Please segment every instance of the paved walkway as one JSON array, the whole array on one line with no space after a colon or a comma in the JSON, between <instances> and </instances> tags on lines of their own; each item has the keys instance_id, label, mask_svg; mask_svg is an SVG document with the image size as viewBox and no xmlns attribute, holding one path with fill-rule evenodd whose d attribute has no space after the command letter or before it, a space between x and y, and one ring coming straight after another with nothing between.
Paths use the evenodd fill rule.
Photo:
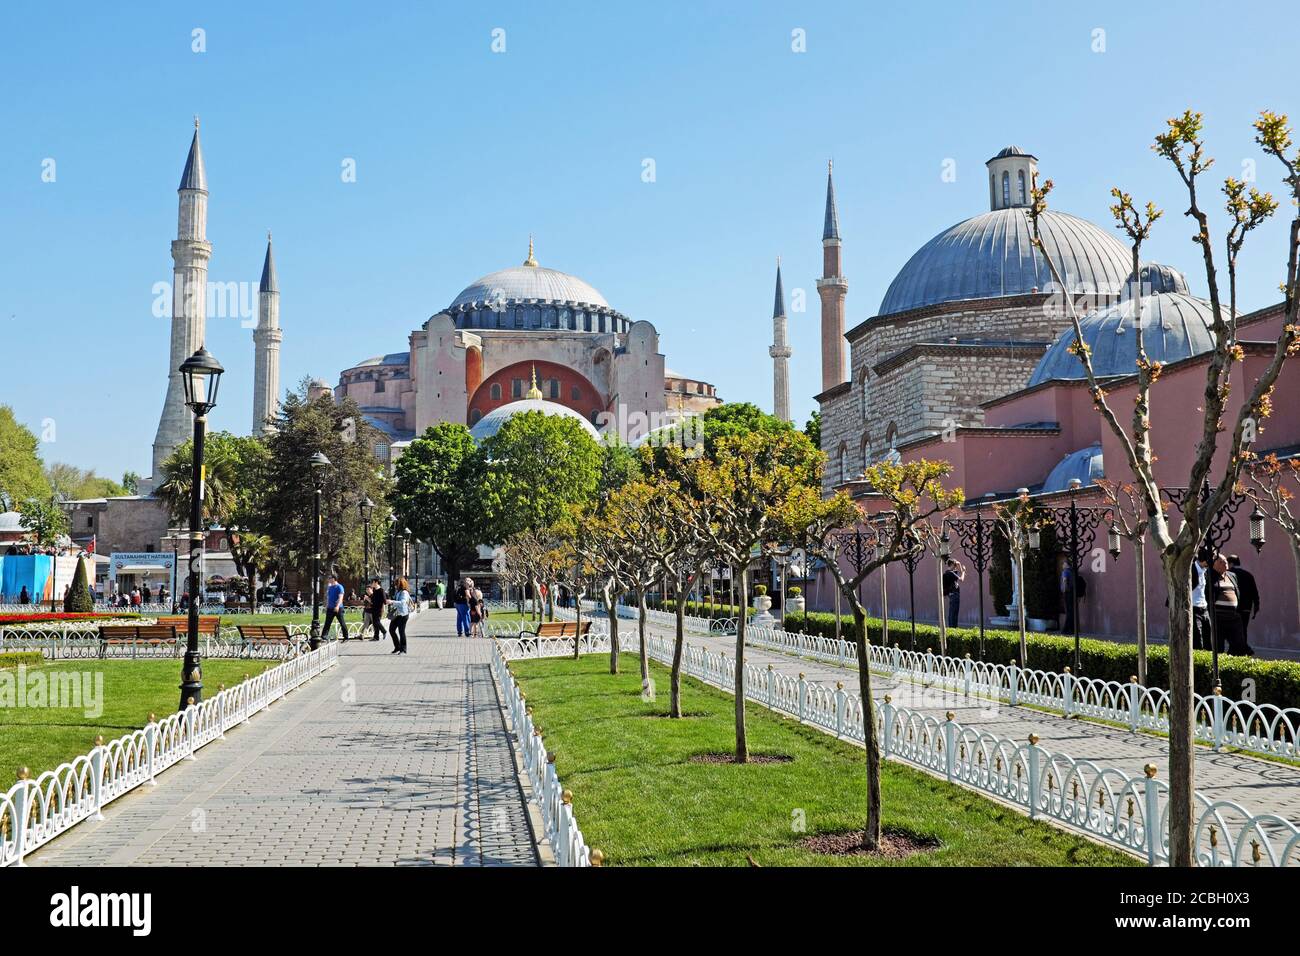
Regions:
<instances>
[{"instance_id":1,"label":"paved walkway","mask_svg":"<svg viewBox=\"0 0 1300 956\"><path fill-rule=\"evenodd\" d=\"M433 610L411 618L408 656L391 656L388 641L344 644L338 665L199 752L194 762L179 764L160 776L156 788L141 788L108 806L103 823L85 822L27 859L31 865L537 865L538 857L489 666L490 642L454 638L454 612Z\"/></svg>"},{"instance_id":2,"label":"paved walkway","mask_svg":"<svg viewBox=\"0 0 1300 956\"><path fill-rule=\"evenodd\" d=\"M1168 738L1133 733L1094 722L1064 717L1020 707L964 698L959 694L929 691L912 682L892 680L873 671L873 693L879 701L887 693L896 705L940 717L951 709L958 723L1021 742L1032 732L1039 734L1041 746L1077 759L1088 759L1140 778L1146 763L1156 764L1159 778L1168 780ZM1210 799L1235 801L1254 814L1272 812L1300 824L1300 768L1237 754L1219 753L1199 745L1196 750L1196 788ZM856 666L851 669L747 645L746 662L792 676L803 673L808 680L832 686L839 681L856 694ZM736 638L708 636L687 632L686 643L725 653L734 659ZM622 649L637 653L636 620L621 620ZM651 625L655 632L672 638L672 628Z\"/></svg>"}]
</instances>

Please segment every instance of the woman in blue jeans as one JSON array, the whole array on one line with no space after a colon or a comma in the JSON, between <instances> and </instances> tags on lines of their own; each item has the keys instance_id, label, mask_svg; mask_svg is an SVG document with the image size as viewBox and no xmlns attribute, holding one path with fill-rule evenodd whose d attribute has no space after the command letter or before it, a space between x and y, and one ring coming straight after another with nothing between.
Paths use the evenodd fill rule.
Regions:
<instances>
[{"instance_id":1,"label":"woman in blue jeans","mask_svg":"<svg viewBox=\"0 0 1300 956\"><path fill-rule=\"evenodd\" d=\"M389 631L394 645L393 654L407 654L407 642L406 627L411 609L411 597L406 579L399 576L396 583L395 592L391 602L391 614Z\"/></svg>"},{"instance_id":2,"label":"woman in blue jeans","mask_svg":"<svg viewBox=\"0 0 1300 956\"><path fill-rule=\"evenodd\" d=\"M454 594L454 602L456 613L456 620L457 636L470 637L471 633L470 606L473 601L474 583L471 578L463 578L457 585Z\"/></svg>"}]
</instances>

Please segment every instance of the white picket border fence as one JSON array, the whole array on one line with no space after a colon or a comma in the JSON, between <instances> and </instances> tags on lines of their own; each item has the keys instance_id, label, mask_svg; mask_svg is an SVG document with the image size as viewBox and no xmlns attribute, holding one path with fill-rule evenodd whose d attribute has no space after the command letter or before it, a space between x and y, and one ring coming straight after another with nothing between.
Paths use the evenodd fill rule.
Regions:
<instances>
[{"instance_id":1,"label":"white picket border fence","mask_svg":"<svg viewBox=\"0 0 1300 956\"><path fill-rule=\"evenodd\" d=\"M1034 738L1022 743L893 705L887 695L876 707L877 730L883 759L896 759L942 776L952 782L1017 806L1033 818L1066 826L1143 858L1150 865L1168 864L1168 785L1152 777L1132 778L1123 771L1047 750ZM1274 813L1255 815L1233 801L1214 801L1196 792L1195 846L1198 866L1300 866L1300 827ZM839 684L834 688L750 664L745 667L745 697L846 740L864 742L861 698ZM735 663L725 655L686 644L683 654L682 672L734 695ZM572 638L499 640L503 658L566 656L573 652ZM673 640L652 633L647 640L648 655L665 664L672 661ZM609 651L609 641L592 641L591 651Z\"/></svg>"},{"instance_id":2,"label":"white picket border fence","mask_svg":"<svg viewBox=\"0 0 1300 956\"><path fill-rule=\"evenodd\" d=\"M564 867L588 867L600 864L601 856L589 848L577 823L569 792L562 787L555 769L554 757L547 752L540 732L535 726L523 695L510 671L500 643L495 642L492 663L505 702L511 729L517 740L523 755L523 764L531 785L532 797L540 812L546 837L552 847L558 865ZM572 638L565 640L572 647Z\"/></svg>"},{"instance_id":3,"label":"white picket border fence","mask_svg":"<svg viewBox=\"0 0 1300 956\"><path fill-rule=\"evenodd\" d=\"M956 658L871 644L868 649L871 668L879 673L1015 706L1029 705L1063 714L1112 722L1126 726L1132 733L1141 730L1169 733L1169 693L1166 689L1145 687L1133 679L1128 683L1074 676L1067 667L1062 673L971 660L970 656ZM1225 746L1263 755L1300 759L1300 708L1287 708L1232 699L1218 694L1194 696L1195 738L1219 751ZM786 632L775 628L752 628L746 631L747 644L856 669L856 644L847 640Z\"/></svg>"},{"instance_id":4,"label":"white picket border fence","mask_svg":"<svg viewBox=\"0 0 1300 956\"><path fill-rule=\"evenodd\" d=\"M142 785L156 783L156 776L182 760L193 760L197 751L287 695L292 690L337 664L339 645L335 641L287 661L185 709L104 744L33 779L20 780L0 797L0 866L23 866L24 857L84 820L102 820L103 806Z\"/></svg>"}]
</instances>

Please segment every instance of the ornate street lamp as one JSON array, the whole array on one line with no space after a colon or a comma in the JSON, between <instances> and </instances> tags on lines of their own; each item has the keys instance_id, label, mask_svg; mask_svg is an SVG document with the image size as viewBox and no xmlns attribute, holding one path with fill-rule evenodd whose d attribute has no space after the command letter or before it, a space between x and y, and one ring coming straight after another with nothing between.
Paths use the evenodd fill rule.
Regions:
<instances>
[{"instance_id":1,"label":"ornate street lamp","mask_svg":"<svg viewBox=\"0 0 1300 956\"><path fill-rule=\"evenodd\" d=\"M983 661L985 640L985 574L992 557L994 519L984 519L982 508L996 497L989 491L976 504L974 518L950 518L948 524L956 531L964 551L977 570L979 606L979 656Z\"/></svg>"},{"instance_id":2,"label":"ornate street lamp","mask_svg":"<svg viewBox=\"0 0 1300 956\"><path fill-rule=\"evenodd\" d=\"M1257 503L1249 517L1249 530L1250 540L1258 554L1261 550L1265 543L1265 516Z\"/></svg>"},{"instance_id":3,"label":"ornate street lamp","mask_svg":"<svg viewBox=\"0 0 1300 956\"><path fill-rule=\"evenodd\" d=\"M182 363L178 370L182 378L186 404L194 416L191 478L190 545L188 574L190 601L188 610L186 652L183 660L179 710L202 701L202 687L199 644L199 588L203 566L204 542L202 509L205 483L204 442L206 430L206 415L215 407L220 378L225 369L203 346Z\"/></svg>"},{"instance_id":4,"label":"ornate street lamp","mask_svg":"<svg viewBox=\"0 0 1300 956\"><path fill-rule=\"evenodd\" d=\"M1068 486L1070 501L1069 507L1046 507L1041 509L1053 522L1055 526L1066 531L1063 541L1061 533L1057 534L1057 544L1064 550L1071 572L1070 607L1074 645L1073 672L1077 677L1081 671L1081 654L1079 624L1079 603L1078 576L1084 556L1091 551L1095 540L1096 530L1102 519L1109 514L1105 509L1077 506L1077 496L1082 487L1082 481L1077 478L1071 478ZM1109 535L1112 554L1118 557L1118 530L1113 521Z\"/></svg>"},{"instance_id":5,"label":"ornate street lamp","mask_svg":"<svg viewBox=\"0 0 1300 956\"><path fill-rule=\"evenodd\" d=\"M309 646L313 651L319 647L321 638L320 631L320 550L321 524L320 505L324 473L331 465L328 458L318 451L310 459L313 484L313 543L312 566L312 619Z\"/></svg>"},{"instance_id":6,"label":"ornate street lamp","mask_svg":"<svg viewBox=\"0 0 1300 956\"><path fill-rule=\"evenodd\" d=\"M359 510L363 523L363 548L364 552L363 565L363 583L368 583L370 576L370 517L375 504L366 496L359 504Z\"/></svg>"},{"instance_id":7,"label":"ornate street lamp","mask_svg":"<svg viewBox=\"0 0 1300 956\"><path fill-rule=\"evenodd\" d=\"M395 587L396 576L395 561L395 549L396 527L397 518L395 514L390 513L389 517L388 542L389 588L389 595L391 596Z\"/></svg>"},{"instance_id":8,"label":"ornate street lamp","mask_svg":"<svg viewBox=\"0 0 1300 956\"><path fill-rule=\"evenodd\" d=\"M1114 560L1118 559L1121 553L1121 540L1122 534L1117 522L1112 519L1108 532L1108 550Z\"/></svg>"}]
</instances>

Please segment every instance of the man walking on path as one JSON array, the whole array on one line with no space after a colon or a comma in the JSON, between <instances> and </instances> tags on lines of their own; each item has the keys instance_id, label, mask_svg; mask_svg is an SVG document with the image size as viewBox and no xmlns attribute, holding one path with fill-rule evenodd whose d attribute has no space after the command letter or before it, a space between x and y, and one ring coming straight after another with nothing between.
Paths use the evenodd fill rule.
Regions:
<instances>
[{"instance_id":1,"label":"man walking on path","mask_svg":"<svg viewBox=\"0 0 1300 956\"><path fill-rule=\"evenodd\" d=\"M438 609L443 609L445 604L446 588L445 582L440 579L435 583L435 595Z\"/></svg>"},{"instance_id":2,"label":"man walking on path","mask_svg":"<svg viewBox=\"0 0 1300 956\"><path fill-rule=\"evenodd\" d=\"M374 628L374 635L371 640L377 641L387 634L383 623L385 610L388 601L379 578L374 578L368 596L370 612Z\"/></svg>"},{"instance_id":3,"label":"man walking on path","mask_svg":"<svg viewBox=\"0 0 1300 956\"><path fill-rule=\"evenodd\" d=\"M328 579L329 584L326 595L326 615L321 634L328 635L332 621L337 620L341 630L343 642L349 640L347 625L344 616L344 589L335 575L331 574Z\"/></svg>"},{"instance_id":4,"label":"man walking on path","mask_svg":"<svg viewBox=\"0 0 1300 956\"><path fill-rule=\"evenodd\" d=\"M1230 570L1237 580L1239 589L1238 602L1238 609L1241 619L1241 640L1247 654L1254 654L1249 645L1248 633L1250 620L1257 615L1260 609L1260 595L1257 583L1252 573L1243 568L1238 554L1230 554L1227 559Z\"/></svg>"}]
</instances>

